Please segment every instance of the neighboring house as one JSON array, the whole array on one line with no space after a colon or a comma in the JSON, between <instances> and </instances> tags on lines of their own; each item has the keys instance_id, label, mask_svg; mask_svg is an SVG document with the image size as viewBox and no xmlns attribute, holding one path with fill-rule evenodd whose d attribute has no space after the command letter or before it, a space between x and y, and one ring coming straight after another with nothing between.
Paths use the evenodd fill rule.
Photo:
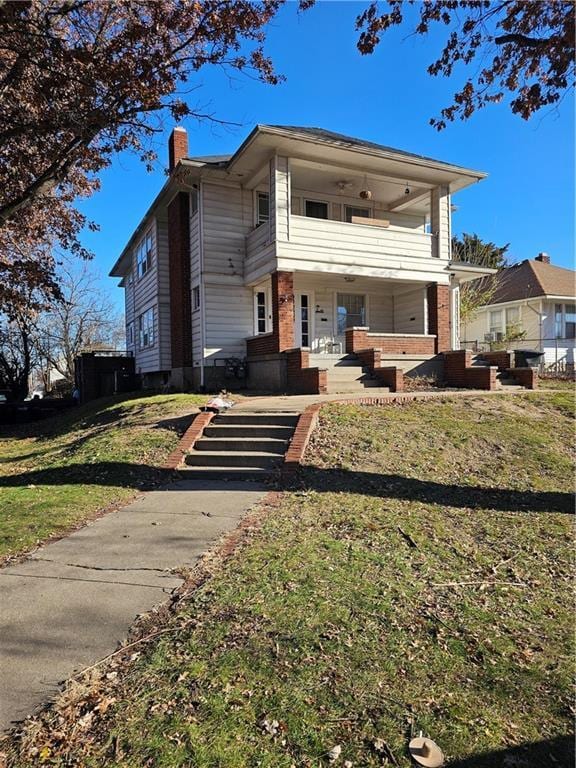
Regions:
<instances>
[{"instance_id":1,"label":"neighboring house","mask_svg":"<svg viewBox=\"0 0 576 768\"><path fill-rule=\"evenodd\" d=\"M573 369L576 343L576 275L574 271L552 265L548 255L542 252L533 260L525 260L504 269L496 275L483 279L496 282L495 291L489 304L477 310L472 320L463 325L462 340L464 346L479 349L494 343L512 348L534 348L544 353L543 367L558 369ZM519 332L523 338L514 338Z\"/></svg>"},{"instance_id":2,"label":"neighboring house","mask_svg":"<svg viewBox=\"0 0 576 768\"><path fill-rule=\"evenodd\" d=\"M196 157L189 155L187 131L176 127L169 140L170 176L110 272L125 287L127 348L134 352L136 372L142 375L145 385L213 388L223 385L226 358L247 359L250 387L317 392L326 388L326 378L318 371L336 355L368 346L381 352L383 362L402 360L407 367L459 346L458 285L494 271L451 262L451 194L484 179L484 173L315 128L258 125L232 156Z\"/></svg>"}]
</instances>

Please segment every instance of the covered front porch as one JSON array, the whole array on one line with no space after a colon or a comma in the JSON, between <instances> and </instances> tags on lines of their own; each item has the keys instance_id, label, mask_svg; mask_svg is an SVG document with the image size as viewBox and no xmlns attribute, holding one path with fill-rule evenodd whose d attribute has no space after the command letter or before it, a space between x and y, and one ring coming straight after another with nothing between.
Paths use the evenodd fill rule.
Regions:
<instances>
[{"instance_id":1,"label":"covered front porch","mask_svg":"<svg viewBox=\"0 0 576 768\"><path fill-rule=\"evenodd\" d=\"M300 348L314 355L330 355L355 351L353 347L358 348L360 333L350 334L352 328L364 329L364 343L379 348L383 353L398 354L431 355L452 347L449 329L452 325L451 314L456 308L449 285L410 280L370 278L344 274L333 274L296 271L291 273L283 272L282 293L274 298L273 276L269 276L254 286L254 324L255 336L274 336L275 328L282 326L282 339L278 336L278 351L289 348ZM279 316L275 307L283 310L288 303L292 310ZM442 320L439 339L438 317Z\"/></svg>"},{"instance_id":2,"label":"covered front porch","mask_svg":"<svg viewBox=\"0 0 576 768\"><path fill-rule=\"evenodd\" d=\"M371 278L346 274L277 271L253 286L254 298L254 335L247 340L248 366L255 381L279 388L324 392L327 384L326 370L333 366L335 356L350 354L359 360L372 375L379 375L373 369L390 366L403 372L411 367L402 364L409 359L429 360L451 347L451 313L456 307L447 274L442 283L427 283L420 280ZM397 389L401 378L395 375L392 386ZM391 379L382 369L380 379ZM362 353L371 352L369 361Z\"/></svg>"}]
</instances>

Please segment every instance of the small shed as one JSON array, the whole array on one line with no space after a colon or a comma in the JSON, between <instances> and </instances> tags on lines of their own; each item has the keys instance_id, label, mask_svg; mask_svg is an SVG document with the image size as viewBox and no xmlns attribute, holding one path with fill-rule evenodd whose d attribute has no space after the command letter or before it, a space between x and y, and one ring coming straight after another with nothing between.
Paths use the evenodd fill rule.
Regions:
<instances>
[{"instance_id":1,"label":"small shed","mask_svg":"<svg viewBox=\"0 0 576 768\"><path fill-rule=\"evenodd\" d=\"M75 380L80 392L80 402L86 402L104 396L131 391L137 388L134 358L131 354L114 350L96 350L98 351L84 352L75 359Z\"/></svg>"}]
</instances>

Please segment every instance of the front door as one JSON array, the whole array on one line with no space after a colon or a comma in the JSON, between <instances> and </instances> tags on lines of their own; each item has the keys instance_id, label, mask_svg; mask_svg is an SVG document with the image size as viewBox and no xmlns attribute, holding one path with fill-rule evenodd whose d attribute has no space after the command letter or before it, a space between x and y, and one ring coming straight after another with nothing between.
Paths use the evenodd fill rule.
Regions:
<instances>
[{"instance_id":1,"label":"front door","mask_svg":"<svg viewBox=\"0 0 576 768\"><path fill-rule=\"evenodd\" d=\"M311 348L313 332L312 323L312 299L311 294L299 292L296 296L295 329L295 338L298 347L305 348Z\"/></svg>"},{"instance_id":2,"label":"front door","mask_svg":"<svg viewBox=\"0 0 576 768\"><path fill-rule=\"evenodd\" d=\"M354 294L338 293L336 297L336 336L344 351L345 347L345 334L346 328L358 326L363 328L366 324L366 296L362 294Z\"/></svg>"}]
</instances>

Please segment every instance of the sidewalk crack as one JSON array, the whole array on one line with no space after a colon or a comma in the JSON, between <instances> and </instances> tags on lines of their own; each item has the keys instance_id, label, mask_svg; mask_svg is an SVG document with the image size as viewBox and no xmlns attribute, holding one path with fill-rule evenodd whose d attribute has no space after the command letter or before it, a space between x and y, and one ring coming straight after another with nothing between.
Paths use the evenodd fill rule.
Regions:
<instances>
[{"instance_id":1,"label":"sidewalk crack","mask_svg":"<svg viewBox=\"0 0 576 768\"><path fill-rule=\"evenodd\" d=\"M97 571L116 571L120 572L141 571L149 571L170 574L175 570L171 568L158 568L142 566L138 567L115 567L95 566L71 563L61 563L58 561L47 558L33 557L32 560L46 562L64 566Z\"/></svg>"}]
</instances>

